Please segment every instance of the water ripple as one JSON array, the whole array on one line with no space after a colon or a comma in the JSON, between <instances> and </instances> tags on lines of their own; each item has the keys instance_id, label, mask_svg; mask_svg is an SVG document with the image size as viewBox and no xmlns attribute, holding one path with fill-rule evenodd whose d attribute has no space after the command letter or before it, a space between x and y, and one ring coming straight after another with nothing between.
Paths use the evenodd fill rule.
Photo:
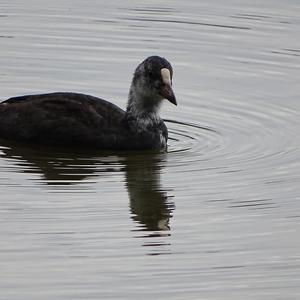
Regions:
<instances>
[{"instance_id":1,"label":"water ripple","mask_svg":"<svg viewBox=\"0 0 300 300\"><path fill-rule=\"evenodd\" d=\"M266 103L258 105L236 103L232 100L215 101L215 106L203 106L201 115L193 115L190 111L182 112L181 117L193 121L189 122L170 120L166 120L170 133L169 151L171 159L169 165L175 174L184 172L185 180L189 182L191 193L208 188L199 186L200 182L205 183L212 175L215 179L215 192L218 188L226 199L226 190L229 185L233 188L257 186L263 186L263 190L276 198L277 191L273 186L299 177L298 172L299 164L298 160L300 152L300 140L298 132L300 116L299 112L291 109ZM247 195L245 203L239 204L233 203L229 207L237 207L241 206L250 207L254 206L262 208L275 206L268 202L252 204L248 201L253 201L253 193ZM290 189L290 194L295 197L295 187ZM208 125L202 127L201 122Z\"/></svg>"}]
</instances>

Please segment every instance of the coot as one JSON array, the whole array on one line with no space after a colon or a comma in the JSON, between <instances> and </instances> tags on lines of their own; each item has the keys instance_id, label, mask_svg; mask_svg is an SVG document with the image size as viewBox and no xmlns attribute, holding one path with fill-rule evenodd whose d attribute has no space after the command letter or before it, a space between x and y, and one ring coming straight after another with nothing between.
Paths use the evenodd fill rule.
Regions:
<instances>
[{"instance_id":1,"label":"coot","mask_svg":"<svg viewBox=\"0 0 300 300\"><path fill-rule=\"evenodd\" d=\"M161 150L166 148L168 135L167 127L159 116L158 112L163 99L167 99L172 103L177 105L172 88L172 78L173 72L171 64L164 58L157 56L152 56L145 59L135 70L130 88L126 112L108 101L92 96L78 93L62 92L14 97L0 103L0 137L5 139L31 143L60 146L85 147L107 150Z\"/></svg>"}]
</instances>

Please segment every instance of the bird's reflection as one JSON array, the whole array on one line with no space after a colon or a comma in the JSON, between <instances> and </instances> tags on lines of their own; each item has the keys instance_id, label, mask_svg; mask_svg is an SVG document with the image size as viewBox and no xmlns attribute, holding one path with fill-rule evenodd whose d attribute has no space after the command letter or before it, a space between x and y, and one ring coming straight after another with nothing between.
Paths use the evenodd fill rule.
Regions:
<instances>
[{"instance_id":1,"label":"bird's reflection","mask_svg":"<svg viewBox=\"0 0 300 300\"><path fill-rule=\"evenodd\" d=\"M169 221L175 206L171 195L167 194L171 192L162 187L160 181L160 175L165 167L167 155L162 153L129 153L127 154L99 153L83 150L74 152L69 149L43 147L39 146L26 146L14 143L0 141L0 157L11 159L19 172L30 173L38 173L41 177L40 181L44 184L51 185L70 185L79 184L92 178L96 181L99 176L108 176L112 172L120 172L125 174L125 182L128 193L131 213L131 217L135 223L137 234L141 232L140 237L161 237L167 235L170 229ZM145 241L145 245L150 245Z\"/></svg>"},{"instance_id":2,"label":"bird's reflection","mask_svg":"<svg viewBox=\"0 0 300 300\"><path fill-rule=\"evenodd\" d=\"M167 193L161 186L160 181L160 173L165 163L165 154L145 154L147 155L132 156L128 156L126 160L126 183L128 191L132 216L133 220L143 225L142 226L141 230L156 231L165 231L169 230L169 221L174 205Z\"/></svg>"},{"instance_id":3,"label":"bird's reflection","mask_svg":"<svg viewBox=\"0 0 300 300\"><path fill-rule=\"evenodd\" d=\"M145 239L143 246L147 246L156 251L149 251L149 255L170 254L168 239L164 239L164 237L169 236L170 228L169 222L174 208L174 203L172 200L172 196L168 195L167 191L162 188L160 181L160 174L165 166L166 154L143 154L145 155L132 156L128 156L126 160L125 175L126 173L126 183L129 196L132 218L140 227L136 230L143 233L136 236L142 238L147 237L151 239Z\"/></svg>"}]
</instances>

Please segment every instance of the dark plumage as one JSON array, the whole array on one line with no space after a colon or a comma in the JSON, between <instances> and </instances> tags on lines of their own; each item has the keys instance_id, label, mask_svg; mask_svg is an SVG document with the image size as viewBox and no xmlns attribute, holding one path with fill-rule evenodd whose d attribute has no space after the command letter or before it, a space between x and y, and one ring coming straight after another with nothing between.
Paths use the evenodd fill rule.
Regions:
<instances>
[{"instance_id":1,"label":"dark plumage","mask_svg":"<svg viewBox=\"0 0 300 300\"><path fill-rule=\"evenodd\" d=\"M152 56L143 61L136 69L131 84L126 111L107 101L93 96L76 93L62 92L14 97L0 103L0 137L5 139L50 145L85 147L110 150L144 150L148 149L159 150L166 147L168 133L165 125L158 115L159 106L164 98L175 104L176 100L171 86L172 82L172 67L166 59L156 56Z\"/></svg>"}]
</instances>

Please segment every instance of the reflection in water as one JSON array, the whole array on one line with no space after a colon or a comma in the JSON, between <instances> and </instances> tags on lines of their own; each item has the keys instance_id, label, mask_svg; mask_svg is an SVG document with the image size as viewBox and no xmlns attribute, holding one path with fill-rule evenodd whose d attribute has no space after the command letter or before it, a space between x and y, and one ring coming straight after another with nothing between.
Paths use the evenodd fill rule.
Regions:
<instances>
[{"instance_id":1,"label":"reflection in water","mask_svg":"<svg viewBox=\"0 0 300 300\"><path fill-rule=\"evenodd\" d=\"M137 237L144 238L149 238L143 245L151 248L152 252L148 252L151 255L170 254L169 247L164 247L169 245L169 241L163 238L169 236L170 227L169 225L169 221L172 216L172 212L174 209L174 203L171 196L168 196L166 191L160 186L160 174L165 162L165 154L148 154L140 155L126 156L126 184L129 196L132 215L132 219L140 225L138 231L147 232L147 234L138 235Z\"/></svg>"},{"instance_id":2,"label":"reflection in water","mask_svg":"<svg viewBox=\"0 0 300 300\"><path fill-rule=\"evenodd\" d=\"M132 219L143 225L142 230L155 231L164 231L169 230L169 220L171 216L171 213L174 208L173 202L170 202L166 192L160 185L160 171L163 166L162 154L150 154L152 155L134 156L128 156L126 162L126 180L130 201L130 205L133 215Z\"/></svg>"},{"instance_id":3,"label":"reflection in water","mask_svg":"<svg viewBox=\"0 0 300 300\"><path fill-rule=\"evenodd\" d=\"M63 150L55 147L46 147L38 145L23 145L13 142L1 141L1 145L6 147L1 149L3 156L14 160L14 164L17 168L17 172L31 173L35 173L42 176L41 181L43 184L52 185L70 185L78 183L87 178L93 176L97 172L95 163L97 162L95 157L89 156L89 152L70 152L70 149Z\"/></svg>"},{"instance_id":4,"label":"reflection in water","mask_svg":"<svg viewBox=\"0 0 300 300\"><path fill-rule=\"evenodd\" d=\"M42 183L49 185L72 185L81 183L85 180L92 178L96 178L102 175L107 176L112 172L125 172L125 180L130 202L130 207L133 220L138 223L138 232L143 231L152 231L146 236L151 237L169 236L163 233L170 230L169 223L172 213L174 209L174 205L167 193L160 185L160 173L164 166L166 154L160 153L131 153L119 155L105 152L98 153L97 157L95 153L88 150L82 150L70 153L70 149L52 148L34 145L35 146L22 145L14 143L1 141L1 149L0 156L14 160L14 167L17 167L15 172L32 173L39 174L42 178ZM158 243L157 242L144 245L165 245L165 243Z\"/></svg>"}]
</instances>

